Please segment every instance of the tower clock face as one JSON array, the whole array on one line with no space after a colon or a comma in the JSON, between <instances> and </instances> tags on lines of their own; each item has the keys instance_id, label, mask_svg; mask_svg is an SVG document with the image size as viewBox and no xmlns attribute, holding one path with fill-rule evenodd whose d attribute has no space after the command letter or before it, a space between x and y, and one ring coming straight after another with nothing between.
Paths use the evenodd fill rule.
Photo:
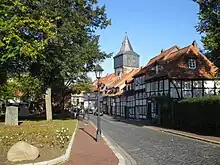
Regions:
<instances>
[{"instance_id":1,"label":"tower clock face","mask_svg":"<svg viewBox=\"0 0 220 165\"><path fill-rule=\"evenodd\" d=\"M135 57L129 56L127 58L127 62L129 63L126 63L130 66L131 66L135 65L135 61L136 61Z\"/></svg>"},{"instance_id":2,"label":"tower clock face","mask_svg":"<svg viewBox=\"0 0 220 165\"><path fill-rule=\"evenodd\" d=\"M135 60L136 62L135 57L133 57L133 62L132 60L133 64L135 64Z\"/></svg>"},{"instance_id":3,"label":"tower clock face","mask_svg":"<svg viewBox=\"0 0 220 165\"><path fill-rule=\"evenodd\" d=\"M131 65L132 63L132 59L129 55L127 58L128 65Z\"/></svg>"}]
</instances>

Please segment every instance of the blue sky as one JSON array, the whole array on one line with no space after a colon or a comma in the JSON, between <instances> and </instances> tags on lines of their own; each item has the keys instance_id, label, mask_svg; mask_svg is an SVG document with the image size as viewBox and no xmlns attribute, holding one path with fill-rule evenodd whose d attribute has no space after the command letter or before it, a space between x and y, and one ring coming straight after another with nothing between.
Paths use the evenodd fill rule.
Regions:
<instances>
[{"instance_id":1,"label":"blue sky","mask_svg":"<svg viewBox=\"0 0 220 165\"><path fill-rule=\"evenodd\" d=\"M100 35L100 45L102 50L108 53L114 52L114 56L118 52L120 48L126 31L135 52L137 52L140 56L140 66L145 66L149 59L157 55L162 49L166 49L174 45L177 45L181 47L184 47L191 44L195 39L197 42L199 47L202 48L202 45L200 41L201 35L196 31L195 26L198 21L198 16L197 14L199 9L198 5L191 0L119 0L99 0L100 5L105 4L106 6L106 10L108 17L112 20L112 25L106 29L101 31L96 32ZM114 72L113 65L113 57L106 60L100 65L103 67L104 71L103 75ZM93 73L88 74L90 75L94 81L95 77Z\"/></svg>"}]
</instances>

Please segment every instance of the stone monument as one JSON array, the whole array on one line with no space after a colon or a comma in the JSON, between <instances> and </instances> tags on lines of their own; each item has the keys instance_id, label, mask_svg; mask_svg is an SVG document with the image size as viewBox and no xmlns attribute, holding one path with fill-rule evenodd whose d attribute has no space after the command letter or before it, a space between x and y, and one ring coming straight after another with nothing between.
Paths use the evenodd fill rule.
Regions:
<instances>
[{"instance_id":1,"label":"stone monument","mask_svg":"<svg viewBox=\"0 0 220 165\"><path fill-rule=\"evenodd\" d=\"M51 88L48 88L46 92L45 98L46 104L46 119L48 120L52 120L52 111L51 96Z\"/></svg>"},{"instance_id":2,"label":"stone monument","mask_svg":"<svg viewBox=\"0 0 220 165\"><path fill-rule=\"evenodd\" d=\"M6 108L5 123L5 125L18 125L18 107L13 106L9 106L7 107Z\"/></svg>"}]
</instances>

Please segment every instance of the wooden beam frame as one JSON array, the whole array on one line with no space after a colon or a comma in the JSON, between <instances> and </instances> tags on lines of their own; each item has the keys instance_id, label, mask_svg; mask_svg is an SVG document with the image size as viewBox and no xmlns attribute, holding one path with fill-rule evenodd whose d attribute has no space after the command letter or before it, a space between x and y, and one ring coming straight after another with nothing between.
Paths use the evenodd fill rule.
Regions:
<instances>
[{"instance_id":1,"label":"wooden beam frame","mask_svg":"<svg viewBox=\"0 0 220 165\"><path fill-rule=\"evenodd\" d=\"M174 81L170 79L170 83L172 83L177 92L178 98L180 99L181 98L177 87L173 82ZM169 84L169 88L170 90L170 86Z\"/></svg>"}]
</instances>

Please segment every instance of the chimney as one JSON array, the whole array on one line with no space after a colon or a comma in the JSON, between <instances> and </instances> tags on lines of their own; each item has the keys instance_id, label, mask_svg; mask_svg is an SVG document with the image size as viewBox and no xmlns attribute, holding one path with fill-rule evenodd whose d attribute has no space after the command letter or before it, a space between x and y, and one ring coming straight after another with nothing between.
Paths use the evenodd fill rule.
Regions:
<instances>
[{"instance_id":1,"label":"chimney","mask_svg":"<svg viewBox=\"0 0 220 165\"><path fill-rule=\"evenodd\" d=\"M161 53L165 50L161 49Z\"/></svg>"},{"instance_id":2,"label":"chimney","mask_svg":"<svg viewBox=\"0 0 220 165\"><path fill-rule=\"evenodd\" d=\"M198 49L197 42L194 40L192 44L196 49Z\"/></svg>"}]
</instances>

